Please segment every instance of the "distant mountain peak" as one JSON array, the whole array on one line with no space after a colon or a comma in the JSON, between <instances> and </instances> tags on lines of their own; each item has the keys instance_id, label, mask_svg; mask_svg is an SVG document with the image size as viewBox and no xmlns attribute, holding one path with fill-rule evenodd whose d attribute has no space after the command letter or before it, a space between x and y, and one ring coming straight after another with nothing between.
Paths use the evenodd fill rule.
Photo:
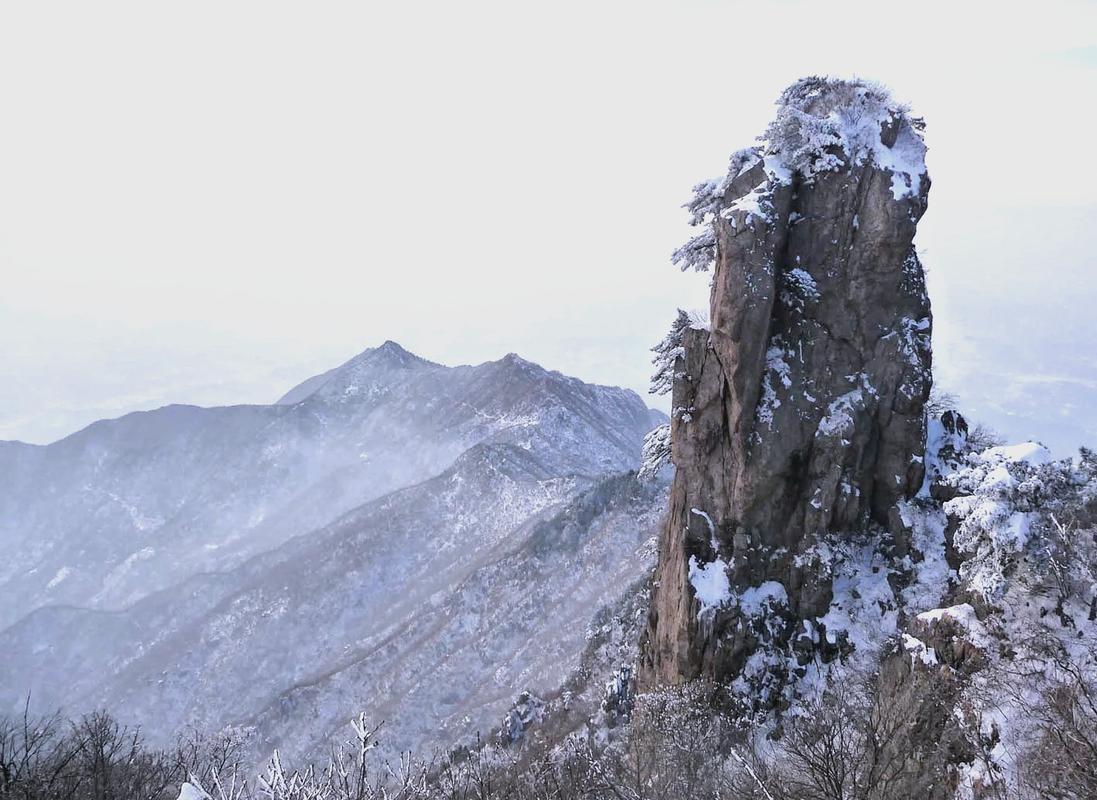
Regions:
<instances>
[{"instance_id":1,"label":"distant mountain peak","mask_svg":"<svg viewBox=\"0 0 1097 800\"><path fill-rule=\"evenodd\" d=\"M387 340L378 347L366 352L381 354L390 357L420 361L424 360L408 351L398 343L392 340Z\"/></svg>"},{"instance_id":2,"label":"distant mountain peak","mask_svg":"<svg viewBox=\"0 0 1097 800\"><path fill-rule=\"evenodd\" d=\"M531 368L539 370L545 369L537 364L521 357L517 353L511 352L502 357L497 363L510 367L527 369Z\"/></svg>"},{"instance_id":3,"label":"distant mountain peak","mask_svg":"<svg viewBox=\"0 0 1097 800\"><path fill-rule=\"evenodd\" d=\"M356 379L365 370L391 370L408 369L424 366L440 366L410 352L393 340L386 340L379 346L366 349L339 366L320 374L307 379L293 388L277 401L277 405L293 405L315 395L323 389L329 388L343 379Z\"/></svg>"}]
</instances>

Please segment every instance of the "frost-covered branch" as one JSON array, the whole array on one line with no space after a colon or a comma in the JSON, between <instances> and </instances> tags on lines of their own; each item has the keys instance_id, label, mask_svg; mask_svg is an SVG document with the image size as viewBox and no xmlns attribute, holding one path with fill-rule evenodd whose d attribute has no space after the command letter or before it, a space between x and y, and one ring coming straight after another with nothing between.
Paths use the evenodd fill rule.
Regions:
<instances>
[{"instance_id":1,"label":"frost-covered branch","mask_svg":"<svg viewBox=\"0 0 1097 800\"><path fill-rule=\"evenodd\" d=\"M654 354L652 360L655 370L651 379L651 394L666 394L672 391L674 382L685 375L675 370L679 358L684 358L685 352L683 337L687 329L709 330L708 318L700 312L687 312L679 309L670 330L661 342L651 349Z\"/></svg>"},{"instance_id":2,"label":"frost-covered branch","mask_svg":"<svg viewBox=\"0 0 1097 800\"><path fill-rule=\"evenodd\" d=\"M642 450L641 466L638 472L638 478L642 480L649 480L657 476L661 469L670 463L672 450L671 441L671 425L667 423L650 431L645 437Z\"/></svg>"},{"instance_id":3,"label":"frost-covered branch","mask_svg":"<svg viewBox=\"0 0 1097 800\"><path fill-rule=\"evenodd\" d=\"M683 245L672 253L671 262L683 271L691 270L698 271L707 271L714 266L716 255L716 238L710 223L701 233L691 238Z\"/></svg>"},{"instance_id":4,"label":"frost-covered branch","mask_svg":"<svg viewBox=\"0 0 1097 800\"><path fill-rule=\"evenodd\" d=\"M652 348L654 355L652 361L655 371L652 376L650 391L654 394L668 394L673 388L674 381L681 375L675 371L678 359L684 357L685 353L682 340L684 331L690 327L690 320L685 311L679 309L676 317L669 332L659 344Z\"/></svg>"}]
</instances>

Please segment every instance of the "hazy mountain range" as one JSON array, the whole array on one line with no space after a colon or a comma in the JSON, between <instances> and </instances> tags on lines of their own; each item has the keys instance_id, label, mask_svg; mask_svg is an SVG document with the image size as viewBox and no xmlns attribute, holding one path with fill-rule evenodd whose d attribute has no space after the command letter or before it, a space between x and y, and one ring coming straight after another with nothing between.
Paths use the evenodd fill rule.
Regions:
<instances>
[{"instance_id":1,"label":"hazy mountain range","mask_svg":"<svg viewBox=\"0 0 1097 800\"><path fill-rule=\"evenodd\" d=\"M8 555L1 567L0 706L15 711L31 696L32 707L75 713L102 706L161 740L186 726L250 728L259 751L277 745L296 753L319 745L360 709L388 721L386 743L395 748L440 745L492 726L522 689L553 689L577 663L593 612L616 599L652 565L651 535L665 502L665 486L635 480L642 438L661 419L631 391L587 384L512 356L476 366L449 367L422 360L390 341L293 388L273 405L208 408L173 406L102 421L47 447L0 442L0 545Z\"/></svg>"}]
</instances>

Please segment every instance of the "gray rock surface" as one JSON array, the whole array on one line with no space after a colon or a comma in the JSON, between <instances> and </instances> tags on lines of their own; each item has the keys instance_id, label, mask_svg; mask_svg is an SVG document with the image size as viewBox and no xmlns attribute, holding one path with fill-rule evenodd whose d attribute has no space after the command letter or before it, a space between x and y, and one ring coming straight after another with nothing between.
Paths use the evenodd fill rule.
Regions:
<instances>
[{"instance_id":1,"label":"gray rock surface","mask_svg":"<svg viewBox=\"0 0 1097 800\"><path fill-rule=\"evenodd\" d=\"M663 533L641 673L644 684L676 683L702 676L730 681L741 670L755 643L745 618L745 593L758 587L786 602L791 620L817 617L831 604L831 587L825 563L815 548L823 534L889 527L899 550L906 545L895 503L916 493L923 483L924 407L931 386L930 311L922 270L912 242L929 193L919 122L878 87L860 82L806 79L787 89L761 146L735 153L727 177L699 185L688 207L703 231L674 256L684 267L713 268L709 330L679 323L663 353L673 386L672 459L677 469Z\"/></svg>"}]
</instances>

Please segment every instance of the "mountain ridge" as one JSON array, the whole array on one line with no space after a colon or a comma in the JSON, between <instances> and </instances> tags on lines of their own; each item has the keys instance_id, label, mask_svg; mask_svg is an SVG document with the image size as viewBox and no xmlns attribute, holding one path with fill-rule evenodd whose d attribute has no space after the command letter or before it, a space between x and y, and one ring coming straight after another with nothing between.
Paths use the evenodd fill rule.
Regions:
<instances>
[{"instance_id":1,"label":"mountain ridge","mask_svg":"<svg viewBox=\"0 0 1097 800\"><path fill-rule=\"evenodd\" d=\"M365 501L439 473L478 441L513 441L570 462L589 474L634 466L634 446L649 425L647 406L630 390L593 386L513 359L457 368L432 364L394 345L368 351L339 384L331 382L295 405L242 405L207 408L174 405L97 422L51 445L0 447L0 471L12 477L0 487L0 542L17 554L0 573L0 586L17 598L0 616L2 626L43 602L122 608L150 590L163 587L159 562L168 559L170 573L179 576L242 558L285 540L295 531L315 528ZM65 563L64 554L84 554L78 564ZM390 370L393 361L424 368ZM61 547L58 536L75 544Z\"/></svg>"},{"instance_id":2,"label":"mountain ridge","mask_svg":"<svg viewBox=\"0 0 1097 800\"><path fill-rule=\"evenodd\" d=\"M2 518L0 541L19 556L0 570L0 588L21 599L0 620L0 648L10 655L0 667L0 705L14 711L30 696L35 707L110 708L160 742L188 725L212 731L237 724L255 727L257 747L278 746L301 750L318 744L297 729L302 715L330 720L332 732L361 703L414 715L394 725L395 742L410 746L491 727L528 680L550 690L574 667L588 618L650 567L649 539L661 501L662 484L637 482L633 474L653 412L630 390L587 384L511 354L479 365L439 366L388 342L342 364L291 405L200 407L173 406L96 423L67 439L8 460L36 464L0 493L0 509L18 513ZM420 668L402 667L399 680L384 677L424 648L469 692L427 687ZM530 595L523 576L537 574L569 588L559 596ZM487 653L510 662L505 679ZM537 654L533 673L516 653ZM467 626L479 630L474 647L463 638ZM497 640L484 626L501 626L510 632ZM572 506L578 510L566 522L550 523ZM550 536L541 521L566 527ZM561 636L538 634L563 624Z\"/></svg>"}]
</instances>

